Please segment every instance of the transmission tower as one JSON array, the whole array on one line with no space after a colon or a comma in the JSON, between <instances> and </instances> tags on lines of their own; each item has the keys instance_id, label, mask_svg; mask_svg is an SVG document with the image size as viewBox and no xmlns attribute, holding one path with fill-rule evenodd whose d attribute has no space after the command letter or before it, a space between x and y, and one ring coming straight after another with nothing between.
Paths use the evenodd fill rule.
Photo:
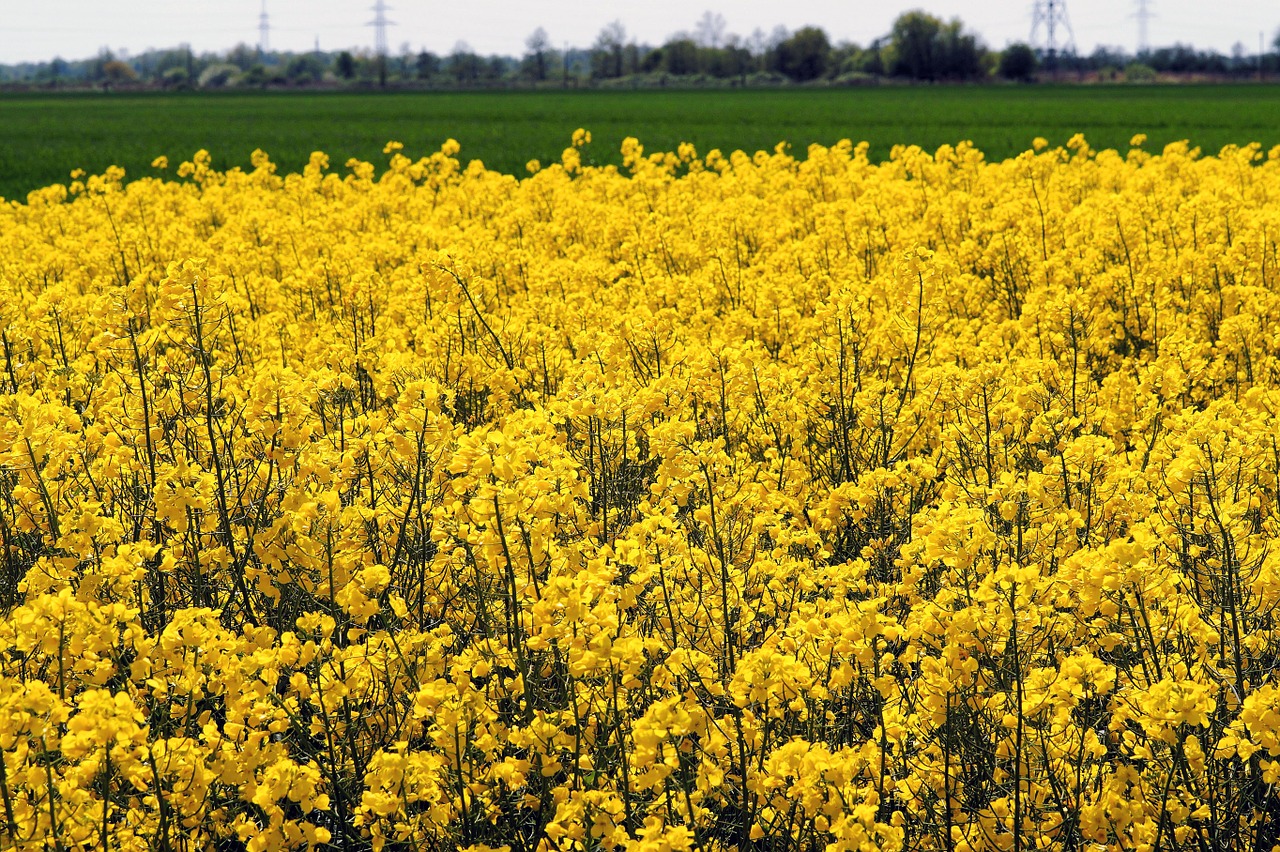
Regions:
<instances>
[{"instance_id":1,"label":"transmission tower","mask_svg":"<svg viewBox=\"0 0 1280 852\"><path fill-rule=\"evenodd\" d=\"M375 18L367 24L375 29L375 52L377 56L385 59L388 53L387 28L394 23L388 19L386 14L390 9L383 0L378 0L372 8Z\"/></svg>"},{"instance_id":2,"label":"transmission tower","mask_svg":"<svg viewBox=\"0 0 1280 852\"><path fill-rule=\"evenodd\" d=\"M386 14L389 8L383 0L377 0L372 9L374 13L374 19L367 24L375 29L375 50L380 86L385 88L387 84L387 61L388 51L387 28L394 23L388 19Z\"/></svg>"},{"instance_id":3,"label":"transmission tower","mask_svg":"<svg viewBox=\"0 0 1280 852\"><path fill-rule=\"evenodd\" d=\"M1033 45L1041 48L1046 59L1047 68L1055 69L1058 56L1062 54L1073 55L1075 51L1074 38L1067 15L1066 0L1034 0L1032 18L1031 41ZM1042 40L1038 37L1043 26L1045 34Z\"/></svg>"},{"instance_id":4,"label":"transmission tower","mask_svg":"<svg viewBox=\"0 0 1280 852\"><path fill-rule=\"evenodd\" d=\"M262 0L260 16L259 17L259 51L260 55L265 57L269 50L269 33L270 29L269 18L266 7L266 0Z\"/></svg>"},{"instance_id":5,"label":"transmission tower","mask_svg":"<svg viewBox=\"0 0 1280 852\"><path fill-rule=\"evenodd\" d=\"M1138 55L1149 53L1149 22L1153 14L1150 9L1148 0L1137 0L1137 8L1135 15L1138 21Z\"/></svg>"}]
</instances>

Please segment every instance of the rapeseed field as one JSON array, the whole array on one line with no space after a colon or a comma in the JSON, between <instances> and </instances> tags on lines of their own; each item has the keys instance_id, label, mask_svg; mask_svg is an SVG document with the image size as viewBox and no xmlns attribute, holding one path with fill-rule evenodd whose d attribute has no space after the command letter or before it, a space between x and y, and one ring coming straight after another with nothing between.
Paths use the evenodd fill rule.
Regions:
<instances>
[{"instance_id":1,"label":"rapeseed field","mask_svg":"<svg viewBox=\"0 0 1280 852\"><path fill-rule=\"evenodd\" d=\"M1241 147L1092 150L1083 136L993 163L971 145L896 148L883 164L849 142L805 152L648 151L628 138L620 167L592 165L590 134L580 130L556 163L530 163L522 180L458 160L457 142L419 159L390 142L380 161L332 164L318 152L300 174L284 174L260 151L249 170L214 171L207 151L127 183L119 168L39 190L0 210L0 843L5 849L746 850L1268 850L1280 843L1280 249L1280 148Z\"/></svg>"}]
</instances>

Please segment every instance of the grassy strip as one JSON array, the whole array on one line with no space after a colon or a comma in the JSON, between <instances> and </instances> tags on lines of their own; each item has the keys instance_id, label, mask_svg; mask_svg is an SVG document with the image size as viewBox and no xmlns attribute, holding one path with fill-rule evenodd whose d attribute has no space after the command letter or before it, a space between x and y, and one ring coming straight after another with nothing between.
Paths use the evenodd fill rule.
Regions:
<instances>
[{"instance_id":1,"label":"grassy strip","mask_svg":"<svg viewBox=\"0 0 1280 852\"><path fill-rule=\"evenodd\" d=\"M262 147L286 170L299 170L314 149L325 150L336 167L351 157L379 161L385 141L401 140L411 156L428 152L450 136L462 142L462 157L482 159L489 167L521 175L530 155L546 161L557 158L575 127L591 128L595 142L588 154L598 162L617 162L620 140L634 134L651 150L672 150L680 141L692 141L700 150L769 149L784 138L800 149L812 142L830 144L842 138L870 141L873 157L887 158L893 143L915 143L928 149L969 138L995 160L1024 151L1036 135L1058 144L1083 131L1095 148L1124 147L1135 132L1147 133L1151 148L1185 138L1211 152L1231 143L1261 142L1267 148L1280 142L1280 86L1237 85L1160 87L891 87L835 90L402 93L225 93L11 96L0 98L0 197L21 199L33 188L65 180L76 166L95 173L112 164L124 166L131 177L146 174L155 155L183 160L202 147L214 152L214 166L247 165L250 151Z\"/></svg>"}]
</instances>

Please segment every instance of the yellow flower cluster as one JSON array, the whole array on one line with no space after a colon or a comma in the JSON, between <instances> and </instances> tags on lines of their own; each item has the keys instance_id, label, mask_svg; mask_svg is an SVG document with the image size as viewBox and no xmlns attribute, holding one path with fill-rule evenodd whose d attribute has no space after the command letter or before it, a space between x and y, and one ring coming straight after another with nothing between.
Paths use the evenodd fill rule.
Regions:
<instances>
[{"instance_id":1,"label":"yellow flower cluster","mask_svg":"<svg viewBox=\"0 0 1280 852\"><path fill-rule=\"evenodd\" d=\"M165 177L81 176L0 208L0 846L19 849L141 849L882 850L1271 849L1280 839L1280 150L1091 150L1083 138L991 164L974 147L899 148L882 164L849 142L806 152L649 152L629 138L623 168L593 166L583 130L561 158L521 180L457 160L457 142L416 161L392 142L384 165L353 161L338 171L318 152L301 174L282 175L261 151L249 171L216 172L203 151Z\"/></svg>"}]
</instances>

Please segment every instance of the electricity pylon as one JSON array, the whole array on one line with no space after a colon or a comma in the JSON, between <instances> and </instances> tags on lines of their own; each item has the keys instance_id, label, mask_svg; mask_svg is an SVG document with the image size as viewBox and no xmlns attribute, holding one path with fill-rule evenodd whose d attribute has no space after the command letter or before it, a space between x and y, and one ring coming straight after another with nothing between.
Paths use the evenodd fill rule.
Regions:
<instances>
[{"instance_id":1,"label":"electricity pylon","mask_svg":"<svg viewBox=\"0 0 1280 852\"><path fill-rule=\"evenodd\" d=\"M1149 21L1153 14L1150 9L1148 0L1137 0L1137 8L1135 15L1138 21L1138 42L1137 49L1140 56L1150 51L1149 39Z\"/></svg>"},{"instance_id":2,"label":"electricity pylon","mask_svg":"<svg viewBox=\"0 0 1280 852\"><path fill-rule=\"evenodd\" d=\"M266 6L266 0L262 0L260 16L259 17L259 53L264 58L269 51L269 35L270 29L269 18Z\"/></svg>"},{"instance_id":3,"label":"electricity pylon","mask_svg":"<svg viewBox=\"0 0 1280 852\"><path fill-rule=\"evenodd\" d=\"M374 12L374 18L368 25L374 27L375 33L375 52L378 64L380 86L385 88L387 80L387 60L388 52L387 29L393 22L388 19L386 14L389 8L383 0L378 0L372 8Z\"/></svg>"},{"instance_id":4,"label":"electricity pylon","mask_svg":"<svg viewBox=\"0 0 1280 852\"><path fill-rule=\"evenodd\" d=\"M1045 58L1046 66L1052 71L1056 66L1060 54L1074 55L1075 51L1074 38L1067 14L1065 0L1035 0L1033 7L1031 37L1032 45L1040 48ZM1042 26L1045 34L1043 40L1038 38ZM1065 38L1061 35L1065 31Z\"/></svg>"},{"instance_id":5,"label":"electricity pylon","mask_svg":"<svg viewBox=\"0 0 1280 852\"><path fill-rule=\"evenodd\" d=\"M394 23L388 19L386 14L390 9L383 0L378 0L372 8L375 18L367 24L375 29L375 53L379 56L385 57L388 53L387 28Z\"/></svg>"}]
</instances>

